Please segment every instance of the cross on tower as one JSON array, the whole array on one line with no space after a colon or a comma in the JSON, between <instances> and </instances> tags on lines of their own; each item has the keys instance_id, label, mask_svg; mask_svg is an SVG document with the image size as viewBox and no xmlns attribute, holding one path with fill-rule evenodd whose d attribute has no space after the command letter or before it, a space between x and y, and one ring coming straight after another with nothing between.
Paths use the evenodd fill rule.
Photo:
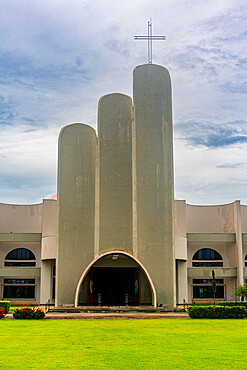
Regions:
<instances>
[{"instance_id":1,"label":"cross on tower","mask_svg":"<svg viewBox=\"0 0 247 370\"><path fill-rule=\"evenodd\" d=\"M153 36L152 33L152 22L151 17L149 22L148 20L148 35L146 36L134 36L134 39L137 40L148 40L148 63L151 64L152 64L152 41L155 40L166 40L166 36Z\"/></svg>"}]
</instances>

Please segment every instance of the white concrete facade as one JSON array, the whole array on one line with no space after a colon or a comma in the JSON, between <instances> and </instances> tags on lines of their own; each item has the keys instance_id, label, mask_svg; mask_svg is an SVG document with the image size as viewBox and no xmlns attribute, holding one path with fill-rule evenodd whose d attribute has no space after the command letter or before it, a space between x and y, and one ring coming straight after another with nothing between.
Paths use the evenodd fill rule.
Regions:
<instances>
[{"instance_id":1,"label":"white concrete facade","mask_svg":"<svg viewBox=\"0 0 247 370\"><path fill-rule=\"evenodd\" d=\"M247 285L247 205L241 205L239 201L224 205L206 206L190 205L181 200L175 200L175 248L176 270L176 295L177 303L188 302L208 302L211 298L195 297L192 293L210 285L207 281L212 278L212 270L213 268L225 295L218 300L234 300L233 293L236 286L240 284ZM53 267L56 261L56 211L57 201L52 199L46 199L40 204L27 206L0 204L0 296L0 300L7 299L17 303L42 304L54 302L54 271ZM197 267L193 266L193 257L199 249L214 249L223 259L219 261L223 266L203 266ZM8 263L13 264L22 260L6 260L7 255L12 251L17 248L30 250L35 256L35 265L29 266L8 266ZM31 285L30 291L35 293L33 297L6 297L6 292L11 293L11 288L9 292L6 286L22 287ZM206 264L211 260L198 262ZM82 276L84 271L80 271Z\"/></svg>"}]
</instances>

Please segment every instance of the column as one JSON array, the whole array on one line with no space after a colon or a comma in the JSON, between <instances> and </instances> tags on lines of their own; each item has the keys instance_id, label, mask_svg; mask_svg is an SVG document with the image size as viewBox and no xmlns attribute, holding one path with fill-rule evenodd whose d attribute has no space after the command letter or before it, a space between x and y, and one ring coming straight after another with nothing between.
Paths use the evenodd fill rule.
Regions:
<instances>
[{"instance_id":1,"label":"column","mask_svg":"<svg viewBox=\"0 0 247 370\"><path fill-rule=\"evenodd\" d=\"M145 265L153 280L157 291L158 304L175 305L175 270L174 247L174 210L173 169L173 147L171 83L169 73L166 68L156 65L148 64L139 66L134 71L134 104L136 136L136 202L137 224L137 258Z\"/></svg>"},{"instance_id":2,"label":"column","mask_svg":"<svg viewBox=\"0 0 247 370\"><path fill-rule=\"evenodd\" d=\"M72 124L63 128L59 136L58 157L58 199L57 204L58 218L57 241L56 291L56 307L65 304L73 304L75 299L76 286L85 268L94 259L94 234L95 212L95 163L97 140L95 132L93 128L84 124Z\"/></svg>"},{"instance_id":3,"label":"column","mask_svg":"<svg viewBox=\"0 0 247 370\"><path fill-rule=\"evenodd\" d=\"M132 139L131 125L132 123L132 101L130 97L122 94L115 93L104 96L99 100L98 117L99 149L99 251L104 251L117 249L132 250Z\"/></svg>"},{"instance_id":4,"label":"column","mask_svg":"<svg viewBox=\"0 0 247 370\"><path fill-rule=\"evenodd\" d=\"M176 300L177 298L177 303L182 304L184 299L187 303L188 301L188 288L187 269L187 261L181 260L176 260L177 270L177 295Z\"/></svg>"},{"instance_id":5,"label":"column","mask_svg":"<svg viewBox=\"0 0 247 370\"><path fill-rule=\"evenodd\" d=\"M41 261L41 269L40 288L40 302L41 304L45 304L50 300L52 299L52 269L53 261L51 260L44 260L46 261Z\"/></svg>"},{"instance_id":6,"label":"column","mask_svg":"<svg viewBox=\"0 0 247 370\"><path fill-rule=\"evenodd\" d=\"M240 201L238 200L234 202L234 225L236 237L236 254L237 274L237 285L244 285L243 268L243 257L242 238L241 217L241 208Z\"/></svg>"}]
</instances>

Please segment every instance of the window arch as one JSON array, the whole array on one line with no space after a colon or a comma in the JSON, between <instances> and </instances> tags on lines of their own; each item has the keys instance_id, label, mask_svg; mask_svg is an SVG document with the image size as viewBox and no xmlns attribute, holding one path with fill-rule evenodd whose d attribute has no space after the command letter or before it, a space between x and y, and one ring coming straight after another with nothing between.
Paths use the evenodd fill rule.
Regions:
<instances>
[{"instance_id":1,"label":"window arch","mask_svg":"<svg viewBox=\"0 0 247 370\"><path fill-rule=\"evenodd\" d=\"M14 249L7 254L5 258L5 266L36 266L36 259L34 253L30 250L26 248L18 248Z\"/></svg>"},{"instance_id":2,"label":"window arch","mask_svg":"<svg viewBox=\"0 0 247 370\"><path fill-rule=\"evenodd\" d=\"M198 250L194 255L192 259L192 266L195 267L223 267L223 259L221 255L216 251L213 249L208 248L205 248Z\"/></svg>"}]
</instances>

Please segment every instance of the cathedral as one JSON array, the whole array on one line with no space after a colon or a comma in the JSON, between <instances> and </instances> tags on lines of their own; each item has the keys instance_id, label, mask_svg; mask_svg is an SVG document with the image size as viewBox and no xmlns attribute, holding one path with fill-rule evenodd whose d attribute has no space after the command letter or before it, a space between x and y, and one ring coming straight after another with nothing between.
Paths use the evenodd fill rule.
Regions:
<instances>
[{"instance_id":1,"label":"cathedral","mask_svg":"<svg viewBox=\"0 0 247 370\"><path fill-rule=\"evenodd\" d=\"M152 63L135 67L133 74L133 98L119 93L102 96L98 105L98 124L97 135L93 128L85 124L77 123L65 126L60 133L58 141L58 169L57 194L35 205L24 205L0 204L0 300L8 300L17 304L53 304L57 307L100 306L156 306L173 307L184 302L211 302L213 298L212 287L212 271L215 271L217 286L216 301L232 300L236 285L247 285L247 207L237 200L229 204L209 206L191 205L184 200L174 200L172 97L170 75L166 68Z\"/></svg>"}]
</instances>

